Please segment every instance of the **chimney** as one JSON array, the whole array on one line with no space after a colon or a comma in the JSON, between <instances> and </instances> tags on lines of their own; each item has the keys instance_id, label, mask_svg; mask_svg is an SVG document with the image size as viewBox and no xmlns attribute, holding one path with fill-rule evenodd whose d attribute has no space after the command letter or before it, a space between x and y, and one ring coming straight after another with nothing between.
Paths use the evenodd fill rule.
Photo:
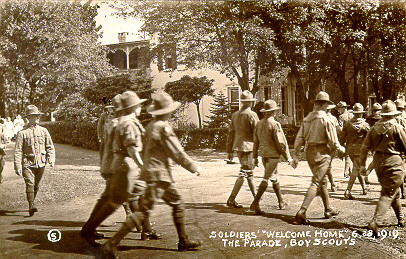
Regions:
<instances>
[{"instance_id":1,"label":"chimney","mask_svg":"<svg viewBox=\"0 0 406 259\"><path fill-rule=\"evenodd\" d=\"M126 41L126 37L130 34L127 32L120 32L119 34L118 32L118 37L119 43L125 43Z\"/></svg>"}]
</instances>

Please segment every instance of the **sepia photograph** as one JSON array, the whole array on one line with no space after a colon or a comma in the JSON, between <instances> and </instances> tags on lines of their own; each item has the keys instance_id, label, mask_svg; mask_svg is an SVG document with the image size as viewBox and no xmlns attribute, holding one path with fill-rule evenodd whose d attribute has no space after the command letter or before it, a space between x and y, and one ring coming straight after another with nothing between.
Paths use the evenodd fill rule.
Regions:
<instances>
[{"instance_id":1,"label":"sepia photograph","mask_svg":"<svg viewBox=\"0 0 406 259\"><path fill-rule=\"evenodd\" d=\"M178 259L243 258L406 258L405 206L406 158L406 0L48 0L0 0L0 258L174 258Z\"/></svg>"}]
</instances>

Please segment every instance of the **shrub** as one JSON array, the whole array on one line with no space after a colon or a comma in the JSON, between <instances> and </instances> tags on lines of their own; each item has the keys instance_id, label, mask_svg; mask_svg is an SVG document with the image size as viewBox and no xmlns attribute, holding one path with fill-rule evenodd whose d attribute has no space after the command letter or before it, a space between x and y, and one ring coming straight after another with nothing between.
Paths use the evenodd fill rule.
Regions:
<instances>
[{"instance_id":1,"label":"shrub","mask_svg":"<svg viewBox=\"0 0 406 259\"><path fill-rule=\"evenodd\" d=\"M226 149L227 133L227 129L221 128L204 128L200 129L175 129L175 133L178 137L181 143L185 150L190 150L206 148L213 149L221 151L225 151Z\"/></svg>"},{"instance_id":2,"label":"shrub","mask_svg":"<svg viewBox=\"0 0 406 259\"><path fill-rule=\"evenodd\" d=\"M55 143L68 144L83 147L88 149L97 150L99 146L97 136L97 122L83 122L61 121L57 122L49 122L41 123L41 125L47 128L52 138Z\"/></svg>"}]
</instances>

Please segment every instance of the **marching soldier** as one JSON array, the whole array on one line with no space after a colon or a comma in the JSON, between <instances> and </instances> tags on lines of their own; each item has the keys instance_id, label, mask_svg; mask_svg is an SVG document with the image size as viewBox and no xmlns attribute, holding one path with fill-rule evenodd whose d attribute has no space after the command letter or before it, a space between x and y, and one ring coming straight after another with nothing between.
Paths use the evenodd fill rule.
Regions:
<instances>
[{"instance_id":1,"label":"marching soldier","mask_svg":"<svg viewBox=\"0 0 406 259\"><path fill-rule=\"evenodd\" d=\"M140 99L137 94L131 91L126 91L120 97L119 95L114 98L115 112L121 112L115 115L120 115L116 126L111 128L107 140L108 149L103 153L102 166L101 164L102 173L106 179L106 189L96 204L88 220L83 226L80 232L81 237L85 239L92 247L98 245L95 241L99 236L96 232L96 228L122 204L127 201L131 195L129 175L130 175L130 168L129 159L133 159L140 169L143 164L140 154L142 147L142 134L144 130L141 124L136 117L140 114L141 105L146 99ZM110 148L114 152L111 160Z\"/></svg>"},{"instance_id":2,"label":"marching soldier","mask_svg":"<svg viewBox=\"0 0 406 259\"><path fill-rule=\"evenodd\" d=\"M363 142L370 128L366 121L362 117L363 113L365 113L363 107L360 103L356 103L353 107L353 111L354 117L344 124L343 129L340 134L340 139L342 139L342 143L345 143L346 147L346 155L349 156L352 161L353 167L350 176L346 191L345 190L344 197L347 199L354 199L351 193L352 188L356 178L359 180L364 194L365 195L367 194L367 190L365 185L364 176L359 174L360 164L359 157L362 145Z\"/></svg>"},{"instance_id":3,"label":"marching soldier","mask_svg":"<svg viewBox=\"0 0 406 259\"><path fill-rule=\"evenodd\" d=\"M340 115L339 116L338 120L340 128L342 129L345 123L349 121L353 116L352 113L347 110L347 107L350 107L344 101L340 101L337 105L337 108ZM347 155L346 154L345 159L344 176L347 177L350 175L351 171L351 161L349 156ZM340 141L341 143L341 138Z\"/></svg>"},{"instance_id":4,"label":"marching soldier","mask_svg":"<svg viewBox=\"0 0 406 259\"><path fill-rule=\"evenodd\" d=\"M144 195L140 198L139 206L140 211L131 215L117 232L101 247L100 252L101 256L111 257L117 255L117 246L122 239L135 227L141 225L145 218L149 218L150 213L157 198L162 198L163 201L172 207L174 223L179 237L178 251L195 250L200 246L199 242L190 241L186 234L184 223L184 210L182 201L180 195L173 185L173 180L170 167L169 159L171 159L192 173L200 174L200 167L196 165L192 159L185 153L180 143L168 121L172 113L180 106L180 102L174 102L171 96L166 93L160 93L153 98L153 104L147 108L147 112L156 117L147 126L145 134L145 143L143 152L145 165L142 167L140 179L147 182L147 188Z\"/></svg>"},{"instance_id":5,"label":"marching soldier","mask_svg":"<svg viewBox=\"0 0 406 259\"><path fill-rule=\"evenodd\" d=\"M378 223L384 216L389 206L393 208L398 221L398 226L405 227L405 222L399 197L399 186L403 184L404 174L404 164L401 155L406 152L406 134L403 128L396 122L395 117L401 113L397 110L394 102L388 100L383 103L381 112L382 120L377 122L368 133L363 143L360 159L361 170L362 175L366 173L365 165L368 152L370 151L374 152L375 170L377 174L378 180L382 188L380 198L376 208L374 216L368 226L369 229L373 231L374 236L378 237Z\"/></svg>"},{"instance_id":6,"label":"marching soldier","mask_svg":"<svg viewBox=\"0 0 406 259\"><path fill-rule=\"evenodd\" d=\"M294 159L291 166L296 169L298 162L298 156L302 147L306 145L306 158L313 175L311 184L307 192L301 207L295 216L299 224L307 224L306 211L319 191L323 202L325 211L324 214L325 218L331 218L339 213L331 209L329 202L329 194L327 188L327 181L326 174L331 158L332 149L337 151L338 155L343 154L345 150L340 144L337 137L335 126L326 114L327 106L332 103L329 99L329 95L325 92L321 91L316 95L316 99L312 101L314 104L314 110L305 118L301 127L296 137L294 148L295 150Z\"/></svg>"},{"instance_id":7,"label":"marching soldier","mask_svg":"<svg viewBox=\"0 0 406 259\"><path fill-rule=\"evenodd\" d=\"M400 117L403 117L401 118L406 119L405 102L403 99L398 99L395 101L396 105L398 111L401 112Z\"/></svg>"},{"instance_id":8,"label":"marching soldier","mask_svg":"<svg viewBox=\"0 0 406 259\"><path fill-rule=\"evenodd\" d=\"M101 147L105 146L102 144L104 141L104 129L105 125L108 121L112 119L114 112L113 110L114 106L115 105L106 105L104 108L104 110L100 117L98 121L97 127L97 131L98 139L101 144Z\"/></svg>"},{"instance_id":9,"label":"marching soldier","mask_svg":"<svg viewBox=\"0 0 406 259\"><path fill-rule=\"evenodd\" d=\"M14 167L16 174L20 176L22 175L25 181L26 187L26 194L29 205L29 215L32 216L38 211L34 204L35 199L39 189L39 185L47 163L53 168L55 161L55 152L53 143L50 135L47 129L38 125L41 113L40 113L35 105L27 105L25 116L28 121L24 129L20 130L17 134L14 158Z\"/></svg>"},{"instance_id":10,"label":"marching soldier","mask_svg":"<svg viewBox=\"0 0 406 259\"><path fill-rule=\"evenodd\" d=\"M247 178L247 181L252 194L255 198L255 187L253 181L254 176L253 175L254 163L252 154L253 148L253 144L254 130L256 125L259 120L257 114L251 110L253 104L256 100L250 92L246 90L242 92L240 100L242 104L241 109L232 115L231 123L229 127L227 139L227 148L228 158L231 162L234 156L233 152L236 151L241 165L240 172L232 191L227 201L227 206L233 208L243 208L235 200L244 182L244 178Z\"/></svg>"},{"instance_id":11,"label":"marching soldier","mask_svg":"<svg viewBox=\"0 0 406 259\"><path fill-rule=\"evenodd\" d=\"M331 154L331 160L326 174L331 185L331 190L332 192L336 192L337 190L337 186L334 181L332 173L332 163L335 156L335 152L334 150ZM327 116L330 118L334 125L336 129L337 135L341 131L341 127L340 127L337 119L333 114L332 116L331 110L335 108L337 106L333 104L329 104L327 107Z\"/></svg>"},{"instance_id":12,"label":"marching soldier","mask_svg":"<svg viewBox=\"0 0 406 259\"><path fill-rule=\"evenodd\" d=\"M270 178L279 204L279 209L285 209L286 204L283 200L280 188L277 167L281 155L291 163L292 159L290 155L288 144L287 142L281 126L274 118L275 112L281 108L272 100L267 100L264 104L264 108L259 111L264 113L264 118L257 123L255 130L254 139L253 156L256 164L258 164L258 155L262 156L262 161L265 168L264 178L258 188L255 198L250 207L250 209L254 211L258 214L263 214L263 212L259 206L259 202L263 194L266 190L268 186L268 181Z\"/></svg>"}]
</instances>

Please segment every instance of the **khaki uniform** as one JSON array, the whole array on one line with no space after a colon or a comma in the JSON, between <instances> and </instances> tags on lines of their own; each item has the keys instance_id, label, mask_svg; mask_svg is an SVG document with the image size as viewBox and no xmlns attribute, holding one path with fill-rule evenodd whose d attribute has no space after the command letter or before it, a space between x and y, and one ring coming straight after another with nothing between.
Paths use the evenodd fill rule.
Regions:
<instances>
[{"instance_id":1,"label":"khaki uniform","mask_svg":"<svg viewBox=\"0 0 406 259\"><path fill-rule=\"evenodd\" d=\"M340 115L338 119L340 130L338 133L341 131L344 126L344 124L350 120L353 116L354 115L346 110L343 114ZM344 176L347 177L351 174L351 169L352 165L350 157L346 153L345 158ZM340 142L343 143L341 138L339 138ZM340 134L339 135L340 137Z\"/></svg>"},{"instance_id":2,"label":"khaki uniform","mask_svg":"<svg viewBox=\"0 0 406 259\"><path fill-rule=\"evenodd\" d=\"M130 164L132 159L127 152L127 148L134 145L139 153L142 149L142 138L144 131L142 126L132 113L131 115L122 116L117 119L113 119L110 124L106 124L105 132L107 137L105 142L105 146L101 166L101 172L106 181L106 186L105 190L96 204L88 220L82 228L81 235L86 238L92 235L98 226L122 204L128 200L132 194L129 176L130 174ZM137 196L141 195L145 190L145 183L136 181L135 186L137 189Z\"/></svg>"},{"instance_id":3,"label":"khaki uniform","mask_svg":"<svg viewBox=\"0 0 406 259\"><path fill-rule=\"evenodd\" d=\"M331 161L331 151L341 148L337 137L335 125L334 124L324 111L313 111L305 118L296 138L294 146L296 154L299 154L301 147L307 145L306 152L306 156L308 163L313 175L311 184L307 192L301 208L306 211L319 190L322 198L325 209L326 212L331 210L329 203L329 196L327 188L327 182L326 173Z\"/></svg>"},{"instance_id":4,"label":"khaki uniform","mask_svg":"<svg viewBox=\"0 0 406 259\"><path fill-rule=\"evenodd\" d=\"M375 123L379 121L382 117L378 114L374 114L376 115L371 115L366 118L366 122L368 123L371 128L373 127Z\"/></svg>"},{"instance_id":5,"label":"khaki uniform","mask_svg":"<svg viewBox=\"0 0 406 259\"><path fill-rule=\"evenodd\" d=\"M334 193L336 190L336 185L334 182L333 176L332 173L332 163L334 158L336 154L335 150L332 150L331 156L331 160L326 174L331 185L331 188ZM333 123L334 127L335 125L337 136L338 136L342 129L340 126L338 121L336 117L329 112L327 112L327 115Z\"/></svg>"},{"instance_id":6,"label":"khaki uniform","mask_svg":"<svg viewBox=\"0 0 406 259\"><path fill-rule=\"evenodd\" d=\"M144 140L145 144L143 154L144 165L141 171L140 180L147 181L147 187L144 195L140 199L140 213L134 215L133 219L135 224L139 224L149 218L150 212L153 209L156 199L160 198L173 209L173 216L175 225L178 232L179 240L186 240L187 238L184 227L184 209L182 200L180 195L173 185L173 179L170 164L170 159L183 167L192 173L197 172L197 166L194 162L185 152L169 123L165 121L154 119L146 128ZM147 229L149 226L142 225Z\"/></svg>"},{"instance_id":7,"label":"khaki uniform","mask_svg":"<svg viewBox=\"0 0 406 259\"><path fill-rule=\"evenodd\" d=\"M398 124L395 119L383 119L374 125L368 133L364 141L360 158L360 162L362 166L365 166L367 155L369 151L375 152L374 156L375 168L377 176L382 188L381 192L381 196L376 209L373 221L378 221L382 219L386 212L388 206L391 205L399 221L403 219L403 214L399 198L399 187L403 184L404 174L404 164L401 157L402 153L406 152L406 134L403 127Z\"/></svg>"},{"instance_id":8,"label":"khaki uniform","mask_svg":"<svg viewBox=\"0 0 406 259\"><path fill-rule=\"evenodd\" d=\"M370 128L368 124L363 118L352 118L346 123L344 125L343 129L340 134L340 139L343 141L341 142L346 144L346 155L350 156L353 163L353 166L348 184L347 191L350 192L354 183L356 178L358 178L362 187L364 194L366 194L366 189L365 184L364 177L360 175L360 160L359 160L361 152L362 144Z\"/></svg>"},{"instance_id":9,"label":"khaki uniform","mask_svg":"<svg viewBox=\"0 0 406 259\"><path fill-rule=\"evenodd\" d=\"M38 125L34 125L25 128L17 133L14 158L14 167L16 171L22 170L22 174L26 184L27 199L29 202L33 202L38 191L40 182L44 172L46 163L55 163L55 149L50 135L47 129ZM31 195L32 192L35 195Z\"/></svg>"},{"instance_id":10,"label":"khaki uniform","mask_svg":"<svg viewBox=\"0 0 406 259\"><path fill-rule=\"evenodd\" d=\"M270 177L273 184L273 188L277 196L281 209L284 208L282 196L280 190L277 167L281 155L287 160L291 159L288 144L282 129L280 123L275 120L274 117L262 118L257 124L255 130L254 139L253 156L256 160L260 154L265 170L263 179L259 187L253 203L252 208L257 207L260 200L263 194L266 190L268 186L268 181Z\"/></svg>"}]
</instances>

